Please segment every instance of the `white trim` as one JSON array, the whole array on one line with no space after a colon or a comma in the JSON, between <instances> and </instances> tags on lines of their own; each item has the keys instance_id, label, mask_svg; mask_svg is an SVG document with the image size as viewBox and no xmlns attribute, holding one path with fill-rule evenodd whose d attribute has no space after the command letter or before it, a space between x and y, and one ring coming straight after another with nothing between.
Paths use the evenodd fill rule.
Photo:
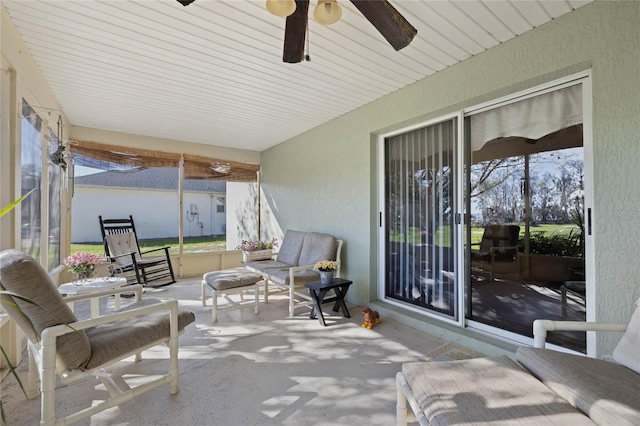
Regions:
<instances>
[{"instance_id":1,"label":"white trim","mask_svg":"<svg viewBox=\"0 0 640 426\"><path fill-rule=\"evenodd\" d=\"M462 109L465 116L474 115L489 110L493 109L516 102L527 99L567 87L579 84L582 80L591 76L590 69L580 73L535 86L512 94L506 95L496 99Z\"/></svg>"},{"instance_id":2,"label":"white trim","mask_svg":"<svg viewBox=\"0 0 640 426\"><path fill-rule=\"evenodd\" d=\"M417 123L396 129L395 130L383 133L377 135L378 137L378 142L383 141L384 143L384 139L413 131L419 129L425 128L430 126L436 124L442 123L457 117L460 113L459 109L456 112L438 116L438 117L425 121L421 121Z\"/></svg>"},{"instance_id":3,"label":"white trim","mask_svg":"<svg viewBox=\"0 0 640 426\"><path fill-rule=\"evenodd\" d=\"M584 189L585 250L585 277L586 321L596 322L596 297L595 278L596 274L595 261L595 254L596 224L595 217L591 214L591 235L589 235L588 222L588 211L593 212L595 203L594 190L594 164L593 141L593 96L591 75L582 80L583 96L583 156L584 178L585 182ZM587 331L587 355L593 357L597 354L596 331Z\"/></svg>"}]
</instances>

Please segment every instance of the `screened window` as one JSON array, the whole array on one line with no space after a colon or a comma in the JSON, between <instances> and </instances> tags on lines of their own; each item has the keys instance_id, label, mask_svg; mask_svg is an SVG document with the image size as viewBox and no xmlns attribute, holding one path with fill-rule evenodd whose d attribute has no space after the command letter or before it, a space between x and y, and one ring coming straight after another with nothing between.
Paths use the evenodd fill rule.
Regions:
<instances>
[{"instance_id":1,"label":"screened window","mask_svg":"<svg viewBox=\"0 0 640 426\"><path fill-rule=\"evenodd\" d=\"M42 120L35 111L23 99L21 126L21 190L23 195L34 189L34 192L21 205L21 249L36 259L41 260L41 249L40 251L42 222L41 211L42 153Z\"/></svg>"}]
</instances>

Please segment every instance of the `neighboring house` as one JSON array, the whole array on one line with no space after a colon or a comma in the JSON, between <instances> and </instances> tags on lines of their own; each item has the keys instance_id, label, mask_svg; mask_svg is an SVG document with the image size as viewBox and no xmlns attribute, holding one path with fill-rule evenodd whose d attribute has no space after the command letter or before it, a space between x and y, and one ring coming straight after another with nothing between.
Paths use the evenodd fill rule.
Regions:
<instances>
[{"instance_id":1,"label":"neighboring house","mask_svg":"<svg viewBox=\"0 0 640 426\"><path fill-rule=\"evenodd\" d=\"M178 191L178 168L151 168L135 172L119 172L111 171L75 177L72 210L71 242L93 242L102 240L98 219L99 214L106 218L126 218L132 214L140 238L178 237L179 196ZM184 237L216 235L226 234L226 183L221 181L201 180L185 180L183 203L184 207L183 218Z\"/></svg>"}]
</instances>

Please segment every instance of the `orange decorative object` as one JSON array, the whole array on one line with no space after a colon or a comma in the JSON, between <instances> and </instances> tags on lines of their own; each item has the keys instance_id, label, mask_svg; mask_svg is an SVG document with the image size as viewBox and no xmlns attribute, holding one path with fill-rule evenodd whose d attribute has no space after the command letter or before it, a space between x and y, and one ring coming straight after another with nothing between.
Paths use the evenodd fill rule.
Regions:
<instances>
[{"instance_id":1,"label":"orange decorative object","mask_svg":"<svg viewBox=\"0 0 640 426\"><path fill-rule=\"evenodd\" d=\"M362 327L369 328L367 329L372 329L374 325L375 324L379 324L380 322L380 317L378 312L372 310L368 307L363 310L364 316L364 321L362 325Z\"/></svg>"}]
</instances>

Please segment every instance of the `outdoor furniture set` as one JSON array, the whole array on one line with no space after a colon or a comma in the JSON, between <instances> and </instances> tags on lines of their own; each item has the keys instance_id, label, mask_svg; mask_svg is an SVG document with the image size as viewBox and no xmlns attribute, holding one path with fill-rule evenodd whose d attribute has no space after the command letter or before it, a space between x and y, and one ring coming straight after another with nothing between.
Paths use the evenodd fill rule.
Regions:
<instances>
[{"instance_id":1,"label":"outdoor furniture set","mask_svg":"<svg viewBox=\"0 0 640 426\"><path fill-rule=\"evenodd\" d=\"M256 314L259 310L258 285L263 284L264 303L268 302L269 294L286 293L289 299L289 316L293 316L296 307L313 304L313 297L306 289L305 284L320 280L320 274L313 269L316 263L325 260L336 260L338 267L335 276L340 277L340 258L343 241L329 234L322 233L287 230L279 251L269 256L259 255L257 260L249 257L244 262L244 267L205 273L202 282L202 305L206 307L207 292L213 298L212 319L216 322L218 313L222 310L239 309L248 306L254 306ZM241 294L240 302L227 298L228 303L222 307L218 305L217 299L233 293ZM245 290L253 290L254 298L252 302L244 300ZM343 309L343 313L348 317L348 310ZM339 298L343 300L345 294L341 294Z\"/></svg>"},{"instance_id":2,"label":"outdoor furniture set","mask_svg":"<svg viewBox=\"0 0 640 426\"><path fill-rule=\"evenodd\" d=\"M590 322L538 320L534 321L534 347L519 347L516 355L518 363L505 356L445 362L421 362L405 363L396 377L397 393L397 425L406 425L408 421L416 421L421 425L453 425L491 423L506 425L524 424L565 425L591 424L608 425L640 425L640 308L636 308L628 325ZM624 332L612 355L612 361L561 352L545 348L547 330L611 331Z\"/></svg>"}]
</instances>

